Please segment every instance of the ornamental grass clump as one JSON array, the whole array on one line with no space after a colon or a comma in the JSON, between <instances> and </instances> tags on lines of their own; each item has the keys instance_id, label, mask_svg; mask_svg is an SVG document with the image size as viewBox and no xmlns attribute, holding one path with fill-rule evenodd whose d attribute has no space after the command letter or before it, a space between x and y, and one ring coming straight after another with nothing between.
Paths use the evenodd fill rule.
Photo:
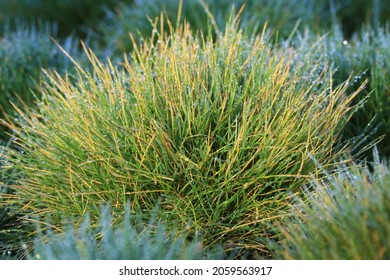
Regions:
<instances>
[{"instance_id":1,"label":"ornamental grass clump","mask_svg":"<svg viewBox=\"0 0 390 280\"><path fill-rule=\"evenodd\" d=\"M127 202L133 210L149 215L159 201L161 206L158 216L169 228L176 228L201 238L207 247L222 243L226 249L243 248L265 252L264 239L272 236L267 224L283 215L291 195L301 192L303 185L312 174L318 175L319 170L310 155L326 167L332 166L342 151L333 147L351 113L350 103L354 96L344 94L348 83L333 86L329 68L318 71L314 63L291 72L290 59L273 50L264 36L250 37L237 28L236 17L216 39L191 32L187 23L167 32L155 26L153 36L142 45L138 45L121 67L115 67L110 63L101 63L90 50L86 50L94 70L90 72L77 66L78 78L74 81L57 74L49 74L50 81L45 84L37 110L19 110L24 121L7 124L18 133L16 142L24 154L9 150L7 160L23 174L14 187L15 195L14 203L22 203L27 219L41 218L49 214L54 225L60 223L63 216L80 218L89 212L92 220L97 216L101 203L112 205L114 221L120 217Z\"/></svg>"},{"instance_id":2,"label":"ornamental grass clump","mask_svg":"<svg viewBox=\"0 0 390 280\"><path fill-rule=\"evenodd\" d=\"M325 260L334 259L348 259L352 260L371 259L390 259L390 173L389 164L380 160L378 154L374 154L374 161L371 165L355 164L344 166L340 166L334 174L330 174L322 180L314 180L311 184L314 191L307 194L306 200L301 200L295 205L291 216L280 224L281 238L284 242L280 246L276 246L276 257L280 259L321 259Z\"/></svg>"}]
</instances>

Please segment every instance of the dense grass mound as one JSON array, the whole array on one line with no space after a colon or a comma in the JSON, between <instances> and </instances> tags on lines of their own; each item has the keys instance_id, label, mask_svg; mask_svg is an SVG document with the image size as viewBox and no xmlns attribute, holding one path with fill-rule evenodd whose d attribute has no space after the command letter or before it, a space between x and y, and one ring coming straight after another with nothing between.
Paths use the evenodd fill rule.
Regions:
<instances>
[{"instance_id":1,"label":"dense grass mound","mask_svg":"<svg viewBox=\"0 0 390 280\"><path fill-rule=\"evenodd\" d=\"M182 229L201 238L206 246L222 243L229 248L241 248L265 250L263 239L272 236L268 224L286 211L291 194L298 193L311 174L318 174L319 170L311 157L327 167L333 165L340 152L333 147L351 113L350 104L355 95L344 95L348 83L334 87L329 68L319 69L310 60L291 71L290 58L271 49L266 37L249 37L238 30L236 18L216 39L193 34L187 25L181 26L167 35L155 25L152 39L135 48L130 60L126 60L121 69L99 62L91 51L86 50L94 70L90 72L78 67L78 78L72 82L66 76L49 75L50 82L46 83L37 110L20 111L24 120L10 125L19 134L16 141L23 153L9 151L7 159L23 175L14 187L16 194L14 203L22 203L27 219L42 218L50 213L54 226L60 222L63 215L80 219L89 211L92 221L98 216L101 203L112 204L115 222L129 200L132 209L150 215L158 202L162 204L158 216L170 228Z\"/></svg>"},{"instance_id":2,"label":"dense grass mound","mask_svg":"<svg viewBox=\"0 0 390 280\"><path fill-rule=\"evenodd\" d=\"M320 181L316 180L313 184L315 192L308 194L307 201L301 202L297 205L291 218L287 219L280 228L283 234L284 245L277 249L277 257L288 259L356 259L390 259L390 219L389 215L390 209L390 178L389 163L381 162L376 154L372 168L373 172L369 170L368 166L358 165L339 167L336 173Z\"/></svg>"}]
</instances>

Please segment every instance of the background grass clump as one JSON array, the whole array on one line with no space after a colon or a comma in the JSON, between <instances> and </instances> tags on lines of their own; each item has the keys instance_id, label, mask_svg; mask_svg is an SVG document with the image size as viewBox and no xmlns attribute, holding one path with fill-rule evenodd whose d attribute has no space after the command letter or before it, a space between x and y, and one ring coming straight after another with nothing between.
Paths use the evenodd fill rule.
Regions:
<instances>
[{"instance_id":1,"label":"background grass clump","mask_svg":"<svg viewBox=\"0 0 390 280\"><path fill-rule=\"evenodd\" d=\"M364 105L353 117L346 128L344 134L345 139L366 137L366 142L376 142L379 138L381 141L376 145L382 156L390 156L390 139L389 137L390 125L389 115L386 113L390 110L389 79L389 65L390 60L389 43L389 34L388 27L379 28L365 27L349 41L344 41L345 47L330 53L330 59L333 60L335 65L339 65L339 70L336 76L337 80L341 80L351 73L354 73L352 88L360 85L361 81L368 78L369 82L367 87L356 101L365 100ZM371 155L368 156L372 159Z\"/></svg>"},{"instance_id":2,"label":"background grass clump","mask_svg":"<svg viewBox=\"0 0 390 280\"><path fill-rule=\"evenodd\" d=\"M389 214L390 206L390 175L388 162L381 161L376 153L375 160L371 165L355 164L339 167L335 174L330 174L323 180L315 180L311 185L315 189L314 193L307 193L307 201L300 201L294 208L292 216L284 221L280 227L284 241L282 246L276 248L276 257L284 259L346 259L351 260L374 259L390 259L390 218Z\"/></svg>"},{"instance_id":3,"label":"background grass clump","mask_svg":"<svg viewBox=\"0 0 390 280\"><path fill-rule=\"evenodd\" d=\"M70 68L71 64L70 60L64 55L51 38L56 37L57 31L55 26L43 23L32 26L28 26L19 22L17 31L12 31L8 24L4 29L4 33L0 40L0 118L19 118L11 102L20 107L23 103L31 107L35 99L34 95L39 95L38 89L40 85L42 76L42 68L49 70L55 69L58 72L64 74ZM63 47L76 58L80 59L81 64L81 55L78 49L76 40L71 37L67 39L59 42ZM10 132L4 126L0 126L0 137L2 144L6 143L8 139L5 132Z\"/></svg>"},{"instance_id":4,"label":"background grass clump","mask_svg":"<svg viewBox=\"0 0 390 280\"><path fill-rule=\"evenodd\" d=\"M390 9L389 1L381 0L369 1L359 0L355 1L347 0L324 1L318 0L296 0L292 1L280 0L236 0L232 1L222 0L205 1L193 0L183 1L181 8L179 0L136 1L130 3L126 0L113 8L107 10L106 16L98 28L98 34L102 34L100 42L106 47L106 53L115 56L132 49L132 44L128 39L131 32L137 40L147 39L153 32L150 22L163 13L173 22L177 22L178 10L181 10L180 21L189 23L193 30L202 30L206 33L210 23L209 13L213 15L213 24L223 30L233 8L238 11L244 4L245 8L241 17L242 27L257 33L261 33L263 25L267 23L269 31L276 40L282 40L288 38L296 29L302 31L306 28L317 34L324 34L333 28L334 24L340 25L343 36L349 39L365 25L370 24L377 27L386 23Z\"/></svg>"},{"instance_id":5,"label":"background grass clump","mask_svg":"<svg viewBox=\"0 0 390 280\"><path fill-rule=\"evenodd\" d=\"M131 214L129 208L127 208L121 221L121 225L112 226L112 218L108 207L103 207L100 216L97 226L90 222L88 215L81 225L77 228L67 225L66 229L64 233L55 233L50 229L46 232L39 231L39 235L35 240L33 250L27 253L28 259L61 260L144 260L199 259L219 259L226 258L222 250L215 249L211 250L203 250L201 241L197 240L188 241L185 236L175 236L171 231L167 231L163 223L157 221L154 216L148 221L146 227L138 214Z\"/></svg>"},{"instance_id":6,"label":"background grass clump","mask_svg":"<svg viewBox=\"0 0 390 280\"><path fill-rule=\"evenodd\" d=\"M237 248L251 250L268 257L264 241L274 234L267 224L286 212L290 195L300 193L304 184L311 174L319 175L319 171L311 156L327 167L331 167L342 151L334 148L343 127L351 115L351 101L355 95L345 95L348 83L333 85L330 68L319 69L310 62L292 71L290 57L274 50L265 36L251 36L238 29L236 17L215 40L210 36L194 35L187 24L169 30L167 35L155 25L154 37L135 49L121 67L101 63L90 50L86 50L93 68L92 73L77 66L78 76L74 81L58 74L49 75L49 81L45 83L37 110L19 109L23 121L8 124L18 133L16 142L24 154L10 150L7 158L22 175L13 188L16 192L14 203L22 203L25 216L41 218L50 213L54 225L59 224L64 216L80 219L89 212L92 220L97 217L101 203L112 205L117 211L113 219L118 219L126 202L130 201L132 209L150 215L157 202L162 201L158 217L165 221L168 228L179 229L202 239L206 247L222 243L226 250Z\"/></svg>"},{"instance_id":7,"label":"background grass clump","mask_svg":"<svg viewBox=\"0 0 390 280\"><path fill-rule=\"evenodd\" d=\"M348 123L343 132L343 140L353 142L353 154L372 158L372 154L369 150L362 154L362 149L376 142L381 155L388 156L390 151L389 133L390 129L389 120L390 101L389 96L389 32L388 27L380 27L376 28L369 26L364 27L360 32L355 34L352 38L348 39L343 35L340 26L334 26L333 30L325 35L319 36L308 30L280 43L283 52L288 52L291 47L298 50L295 54L294 64L302 64L304 59L309 59L321 65L332 64L334 68L333 78L336 84L352 76L348 92L353 92L360 87L363 81L368 79L367 87L355 98L354 104L363 103Z\"/></svg>"},{"instance_id":8,"label":"background grass clump","mask_svg":"<svg viewBox=\"0 0 390 280\"><path fill-rule=\"evenodd\" d=\"M261 33L263 25L267 22L275 37L284 37L289 35L293 30L295 25L300 21L304 22L314 28L319 26L319 23L330 18L324 1L291 1L279 0L275 1L261 0L262 1L240 0L230 1L224 0L206 1L192 0L184 1L180 6L180 1L176 0L150 1L136 1L133 3L123 3L115 9L111 11L104 22L100 25L103 33L103 41L114 54L132 50L132 45L129 39L129 33L136 37L137 41L148 38L152 33L152 26L149 21L159 17L162 12L170 21L175 22L179 19L182 22L187 22L194 31L201 30L206 34L209 29L211 23L223 31L233 9L236 12L244 6L245 8L241 18L242 25L248 30ZM210 14L213 16L211 20Z\"/></svg>"}]
</instances>

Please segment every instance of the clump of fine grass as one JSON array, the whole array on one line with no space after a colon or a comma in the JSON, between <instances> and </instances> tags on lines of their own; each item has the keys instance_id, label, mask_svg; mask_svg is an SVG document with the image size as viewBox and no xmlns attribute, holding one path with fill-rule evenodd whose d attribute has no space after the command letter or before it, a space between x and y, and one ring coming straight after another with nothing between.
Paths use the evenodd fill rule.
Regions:
<instances>
[{"instance_id":1,"label":"clump of fine grass","mask_svg":"<svg viewBox=\"0 0 390 280\"><path fill-rule=\"evenodd\" d=\"M353 164L349 166L340 166L334 174L330 174L323 180L314 180L312 184L313 192L308 193L306 199L299 202L294 208L292 216L284 221L279 228L282 233L283 244L275 250L277 258L292 259L390 259L390 219L389 215L390 207L390 171L388 163L379 161L379 155L375 153L373 165Z\"/></svg>"},{"instance_id":2,"label":"clump of fine grass","mask_svg":"<svg viewBox=\"0 0 390 280\"><path fill-rule=\"evenodd\" d=\"M69 227L62 233L55 233L51 230L45 233L39 230L39 236L35 240L32 252L28 254L28 259L65 260L99 259L104 260L160 260L183 259L220 259L225 257L222 251L217 250L211 251L207 251L202 248L201 242L196 240L188 241L184 236L176 237L172 232L168 232L163 224L155 220L155 217L150 219L146 226L138 219L141 217L135 217L130 214L130 210L127 208L121 222L121 225L112 225L112 218L108 207L103 207L100 219L97 226L90 222L88 216L79 228Z\"/></svg>"},{"instance_id":3,"label":"clump of fine grass","mask_svg":"<svg viewBox=\"0 0 390 280\"><path fill-rule=\"evenodd\" d=\"M263 241L273 234L267 225L284 213L292 194L301 192L303 184L314 174L318 175L319 169L308 155L312 155L325 167L331 166L342 151L334 148L341 131L352 112L350 104L355 95L344 95L348 84L334 85L328 67L319 71L311 61L292 72L290 58L274 51L264 36L249 36L237 28L238 18L232 18L225 31L218 34L217 39L198 33L194 35L186 24L170 29L167 35L155 25L153 36L142 45L136 46L130 61L126 58L122 68L100 62L90 50L86 50L93 68L92 73L78 66L78 78L74 81L58 74L49 75L50 81L45 84L37 110L19 109L24 121L7 124L18 133L16 142L24 154L10 150L6 158L23 175L13 187L16 199L7 202L23 204L24 215L41 219L50 213L54 226L60 223L63 215L80 220L88 211L93 222L98 215L101 203L113 206L114 220L118 219L125 204L130 201L132 209L150 215L157 202L162 201L158 216L171 228L179 229L202 239L206 247L222 243L227 251L233 248L250 249L268 255Z\"/></svg>"}]
</instances>

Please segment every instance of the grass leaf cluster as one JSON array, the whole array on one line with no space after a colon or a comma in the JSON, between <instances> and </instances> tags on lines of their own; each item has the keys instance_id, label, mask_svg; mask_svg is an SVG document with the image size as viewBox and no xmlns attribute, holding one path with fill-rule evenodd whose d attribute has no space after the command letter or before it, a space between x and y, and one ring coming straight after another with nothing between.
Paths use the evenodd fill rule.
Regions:
<instances>
[{"instance_id":1,"label":"grass leaf cluster","mask_svg":"<svg viewBox=\"0 0 390 280\"><path fill-rule=\"evenodd\" d=\"M208 0L164 1L113 0L79 1L14 0L0 2L0 161L0 259L210 259L232 257L239 259L277 258L288 259L389 259L388 193L389 119L389 28L384 23L390 7L388 1L338 0L326 1ZM375 143L379 152L372 154L370 150Z\"/></svg>"},{"instance_id":2,"label":"grass leaf cluster","mask_svg":"<svg viewBox=\"0 0 390 280\"><path fill-rule=\"evenodd\" d=\"M291 71L291 57L273 49L265 36L248 36L237 28L237 18L233 18L215 42L212 37L192 32L186 23L165 33L163 27L154 25L155 32L148 42L139 45L121 67L99 61L90 49L86 51L92 65L92 72L77 66L77 79L50 73L37 109L18 110L24 122L7 124L19 133L16 142L24 154L10 151L7 158L22 175L15 187L15 203L21 203L27 216L41 218L50 213L55 226L65 216L81 219L87 212L96 218L102 202L119 210L114 216L114 220L121 216L121 210L130 200L131 208L149 215L158 201L162 201L159 217L167 221L168 228L179 228L201 238L206 247L222 243L227 249L242 248L268 252L262 238L273 235L267 224L284 214L292 194L300 193L303 185L312 174L319 175L319 170L311 157L330 168L343 150L334 148L339 136L352 111L351 102L358 91L351 95L345 94L349 82L338 85L332 84L332 75L329 68L317 69L316 65L306 64Z\"/></svg>"}]
</instances>

